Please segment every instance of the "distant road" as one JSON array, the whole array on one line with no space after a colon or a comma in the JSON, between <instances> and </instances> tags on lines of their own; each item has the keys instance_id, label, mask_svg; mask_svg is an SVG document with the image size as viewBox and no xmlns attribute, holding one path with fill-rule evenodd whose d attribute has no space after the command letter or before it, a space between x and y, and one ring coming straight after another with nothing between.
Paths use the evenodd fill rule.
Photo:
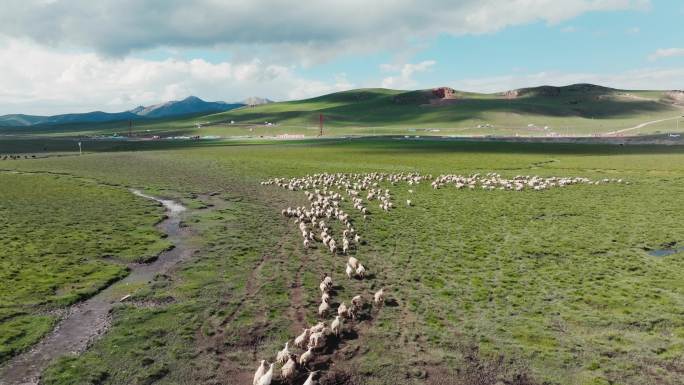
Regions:
<instances>
[{"instance_id":1,"label":"distant road","mask_svg":"<svg viewBox=\"0 0 684 385\"><path fill-rule=\"evenodd\" d=\"M667 121L673 120L681 118L681 115L679 115L674 117L656 120L645 122L632 127L614 131L609 132L604 135L615 135L634 130L640 129L649 125L650 125L662 122Z\"/></svg>"}]
</instances>

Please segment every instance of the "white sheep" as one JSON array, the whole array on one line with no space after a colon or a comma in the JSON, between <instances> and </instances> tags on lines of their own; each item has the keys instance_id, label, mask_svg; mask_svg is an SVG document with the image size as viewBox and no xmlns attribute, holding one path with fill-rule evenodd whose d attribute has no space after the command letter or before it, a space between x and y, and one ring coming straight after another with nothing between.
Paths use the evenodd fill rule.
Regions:
<instances>
[{"instance_id":1,"label":"white sheep","mask_svg":"<svg viewBox=\"0 0 684 385\"><path fill-rule=\"evenodd\" d=\"M308 347L309 348L317 349L323 347L325 340L325 336L323 331L315 333L314 333L310 335Z\"/></svg>"},{"instance_id":2,"label":"white sheep","mask_svg":"<svg viewBox=\"0 0 684 385\"><path fill-rule=\"evenodd\" d=\"M326 302L322 302L319 306L318 311L319 316L323 317L327 314L330 309L330 305Z\"/></svg>"},{"instance_id":3,"label":"white sheep","mask_svg":"<svg viewBox=\"0 0 684 385\"><path fill-rule=\"evenodd\" d=\"M353 297L351 301L353 307L362 308L363 306L363 299L361 295L356 295L358 296Z\"/></svg>"},{"instance_id":4,"label":"white sheep","mask_svg":"<svg viewBox=\"0 0 684 385\"><path fill-rule=\"evenodd\" d=\"M288 381L292 381L294 378L296 374L296 362L294 358L294 355L290 355L288 358L287 364L286 362L281 369L281 377Z\"/></svg>"},{"instance_id":5,"label":"white sheep","mask_svg":"<svg viewBox=\"0 0 684 385\"><path fill-rule=\"evenodd\" d=\"M350 266L354 269L356 269L358 267L359 263L358 259L354 257L349 257L348 262L349 266Z\"/></svg>"},{"instance_id":6,"label":"white sheep","mask_svg":"<svg viewBox=\"0 0 684 385\"><path fill-rule=\"evenodd\" d=\"M321 297L321 302L329 303L330 301L330 297L329 293L325 292L324 292Z\"/></svg>"},{"instance_id":7,"label":"white sheep","mask_svg":"<svg viewBox=\"0 0 684 385\"><path fill-rule=\"evenodd\" d=\"M313 353L312 348L310 348L300 356L299 360L299 364L304 367L308 365L308 364L313 358Z\"/></svg>"},{"instance_id":8,"label":"white sheep","mask_svg":"<svg viewBox=\"0 0 684 385\"><path fill-rule=\"evenodd\" d=\"M333 286L333 282L331 277L330 276L326 274L323 280L323 284L324 282L328 287L332 287Z\"/></svg>"},{"instance_id":9,"label":"white sheep","mask_svg":"<svg viewBox=\"0 0 684 385\"><path fill-rule=\"evenodd\" d=\"M348 309L345 303L343 302L339 305L338 310L338 315L343 318L349 317L348 316Z\"/></svg>"},{"instance_id":10,"label":"white sheep","mask_svg":"<svg viewBox=\"0 0 684 385\"><path fill-rule=\"evenodd\" d=\"M338 336L340 335L343 324L342 325L343 321L338 314L334 320L331 325L331 329L332 333Z\"/></svg>"},{"instance_id":11,"label":"white sheep","mask_svg":"<svg viewBox=\"0 0 684 385\"><path fill-rule=\"evenodd\" d=\"M319 285L319 289L320 289L322 293L326 293L329 292L330 288L324 283L326 282L321 282Z\"/></svg>"},{"instance_id":12,"label":"white sheep","mask_svg":"<svg viewBox=\"0 0 684 385\"><path fill-rule=\"evenodd\" d=\"M346 266L346 275L347 275L349 279L351 279L354 273L354 271L352 267L348 264Z\"/></svg>"},{"instance_id":13,"label":"white sheep","mask_svg":"<svg viewBox=\"0 0 684 385\"><path fill-rule=\"evenodd\" d=\"M356 276L360 278L364 278L366 274L366 270L364 266L361 264L360 263L356 269Z\"/></svg>"},{"instance_id":14,"label":"white sheep","mask_svg":"<svg viewBox=\"0 0 684 385\"><path fill-rule=\"evenodd\" d=\"M277 353L276 362L281 365L285 363L288 359L290 354L289 349L289 341L287 341L283 349Z\"/></svg>"},{"instance_id":15,"label":"white sheep","mask_svg":"<svg viewBox=\"0 0 684 385\"><path fill-rule=\"evenodd\" d=\"M374 295L374 301L375 305L382 306L384 303L384 288L379 289Z\"/></svg>"},{"instance_id":16,"label":"white sheep","mask_svg":"<svg viewBox=\"0 0 684 385\"><path fill-rule=\"evenodd\" d=\"M408 205L409 207L412 206L412 201L410 200L406 200L407 207Z\"/></svg>"},{"instance_id":17,"label":"white sheep","mask_svg":"<svg viewBox=\"0 0 684 385\"><path fill-rule=\"evenodd\" d=\"M270 366L269 370L259 379L258 385L270 385L272 381L273 375L274 363L271 363Z\"/></svg>"},{"instance_id":18,"label":"white sheep","mask_svg":"<svg viewBox=\"0 0 684 385\"><path fill-rule=\"evenodd\" d=\"M318 322L317 324L309 329L309 333L311 334L321 332L325 330L325 323L323 322Z\"/></svg>"},{"instance_id":19,"label":"white sheep","mask_svg":"<svg viewBox=\"0 0 684 385\"><path fill-rule=\"evenodd\" d=\"M300 348L304 348L305 343L308 341L309 333L309 329L305 328L303 332L300 335L296 337L294 341L294 345Z\"/></svg>"},{"instance_id":20,"label":"white sheep","mask_svg":"<svg viewBox=\"0 0 684 385\"><path fill-rule=\"evenodd\" d=\"M259 366L254 375L253 381L253 385L257 385L260 379L265 373L267 369L266 368L266 362L265 360L261 360L261 362Z\"/></svg>"}]
</instances>

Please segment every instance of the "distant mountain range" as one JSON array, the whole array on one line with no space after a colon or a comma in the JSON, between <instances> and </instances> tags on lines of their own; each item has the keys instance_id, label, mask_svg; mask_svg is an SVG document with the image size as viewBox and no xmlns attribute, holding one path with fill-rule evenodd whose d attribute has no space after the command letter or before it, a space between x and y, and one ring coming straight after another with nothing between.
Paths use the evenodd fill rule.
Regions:
<instances>
[{"instance_id":1,"label":"distant mountain range","mask_svg":"<svg viewBox=\"0 0 684 385\"><path fill-rule=\"evenodd\" d=\"M272 103L269 99L254 97L248 98L241 102L234 103L218 102L207 102L195 96L191 96L179 101L169 101L164 103L148 106L140 106L124 112L110 113L99 111L84 113L75 113L50 116L41 116L18 114L12 114L0 116L0 126L11 126L15 127L28 126L69 124L80 123L101 123L118 121L150 119L173 117L184 115L205 114L223 112L246 106L251 106Z\"/></svg>"}]
</instances>

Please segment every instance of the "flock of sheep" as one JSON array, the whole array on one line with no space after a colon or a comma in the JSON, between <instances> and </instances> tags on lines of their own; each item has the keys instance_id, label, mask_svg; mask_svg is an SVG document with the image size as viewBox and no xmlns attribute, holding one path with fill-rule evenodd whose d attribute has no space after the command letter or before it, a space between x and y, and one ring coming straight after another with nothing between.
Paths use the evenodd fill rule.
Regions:
<instances>
[{"instance_id":1,"label":"flock of sheep","mask_svg":"<svg viewBox=\"0 0 684 385\"><path fill-rule=\"evenodd\" d=\"M492 190L496 189L521 191L525 189L542 190L576 184L595 184L615 182L622 183L623 179L604 179L600 181L591 181L590 179L581 177L551 177L545 178L537 176L528 176L518 175L511 179L502 178L498 173L488 173L484 175L478 174L473 174L468 176L456 175L440 175L433 181L431 185L434 189L438 189L447 185L452 185L459 189L465 188L474 189L478 187L487 190Z\"/></svg>"},{"instance_id":2,"label":"flock of sheep","mask_svg":"<svg viewBox=\"0 0 684 385\"><path fill-rule=\"evenodd\" d=\"M303 191L310 206L289 207L282 210L282 215L293 220L298 225L302 238L303 247L309 249L319 242L333 255L348 256L344 271L348 278L364 279L367 275L366 267L355 257L347 255L356 251L362 240L355 228L350 214L343 207L343 203L349 198L350 204L365 220L371 214L370 206L374 200L381 211L388 212L395 207L390 190L380 186L388 183L394 186L404 181L411 187L432 179L431 185L435 190L449 185L458 188L494 190L494 189L520 191L527 189L541 190L575 184L623 183L622 179L604 179L600 182L578 177L560 178L555 177L519 176L507 179L496 173L463 175L440 175L435 178L417 173L367 173L363 174L322 173L296 178L275 178L264 181L261 185L271 185L294 191ZM274 365L281 365L280 377L290 384L297 376L299 370L308 368L315 355L324 349L330 338L342 338L346 320L357 320L364 306L364 298L360 295L353 297L348 307L344 301L338 306L334 320L327 327L324 320L305 330L294 339L292 347L287 341L282 350L277 353L275 362L268 365L263 359L254 375L253 385L270 385L274 377ZM321 301L317 313L323 320L333 311L330 304L333 282L331 275L324 274L320 283ZM384 302L384 288L373 294L373 305L380 308ZM312 370L303 385L313 385L316 372ZM331 226L336 221L342 229L336 239ZM291 350L294 345L303 351L299 356ZM414 203L408 198L405 204L410 207Z\"/></svg>"},{"instance_id":3,"label":"flock of sheep","mask_svg":"<svg viewBox=\"0 0 684 385\"><path fill-rule=\"evenodd\" d=\"M36 156L34 155L28 156L30 155L0 155L0 160L16 160L23 159L36 158Z\"/></svg>"}]
</instances>

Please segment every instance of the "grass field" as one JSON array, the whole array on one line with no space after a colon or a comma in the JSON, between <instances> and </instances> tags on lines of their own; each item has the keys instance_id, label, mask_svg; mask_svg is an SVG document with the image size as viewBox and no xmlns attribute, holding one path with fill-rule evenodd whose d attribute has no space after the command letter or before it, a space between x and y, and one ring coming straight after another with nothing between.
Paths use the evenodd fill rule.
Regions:
<instances>
[{"instance_id":1,"label":"grass field","mask_svg":"<svg viewBox=\"0 0 684 385\"><path fill-rule=\"evenodd\" d=\"M684 261L681 254L653 258L646 251L684 240L684 215L680 202L684 192L684 147L626 146L519 143L480 143L367 139L252 144L240 142L170 146L165 143L149 143L135 151L112 151L106 146L86 155L3 162L0 167L39 174L25 175L1 174L0 178L14 178L1 207L12 201L10 219L53 210L53 223L33 229L70 243L92 239L87 232L110 232L113 243L81 247L79 256L96 265L97 277L122 274L120 265L104 263L99 257L110 253L126 260L161 247L153 225L160 213L151 203L128 196L123 186L138 187L183 201L191 209L184 220L200 252L167 275L161 275L135 293L133 302L116 306L111 329L83 355L60 358L44 373L45 384L102 383L120 384L183 383L227 384L248 382L260 358L272 360L282 344L317 319L319 273L329 270L341 285L335 298L341 300L386 286L390 304L356 326L358 337L344 341L328 358L335 364L326 371L326 383L419 384L515 383L520 384L678 384L684 382ZM297 177L320 172L420 172L424 174L498 172L504 175L580 176L594 179L622 178L631 184L578 185L544 191L432 190L427 182L415 187L387 185L400 207L386 214L374 209L366 222L350 209L357 228L367 241L357 253L374 277L367 281L346 281L342 257L334 257L320 247L304 251L296 225L280 216L281 208L305 204L304 194L258 184L271 177ZM95 205L106 192L109 211L87 210L88 217L75 219L66 199ZM16 222L16 231L4 226L0 241L30 239L25 223L44 223L34 219ZM54 319L35 318L29 330L49 330ZM41 315L30 311L8 318L22 324L24 315ZM74 272L59 279L71 283L79 274ZM29 286L32 277L26 276L15 282ZM410 196L415 207L400 205ZM82 274L81 282L92 281L94 277ZM29 153L38 143L24 143ZM55 299L55 307L70 303ZM69 231L54 231L70 224ZM29 209L22 199L35 203ZM42 190L27 188L38 183Z\"/></svg>"},{"instance_id":2,"label":"grass field","mask_svg":"<svg viewBox=\"0 0 684 385\"><path fill-rule=\"evenodd\" d=\"M0 173L0 222L0 362L29 346L50 330L58 315L55 311L91 296L102 288L128 274L125 263L147 261L169 245L152 226L160 217L160 211L155 205L140 199L135 199L125 190L59 175Z\"/></svg>"}]
</instances>

